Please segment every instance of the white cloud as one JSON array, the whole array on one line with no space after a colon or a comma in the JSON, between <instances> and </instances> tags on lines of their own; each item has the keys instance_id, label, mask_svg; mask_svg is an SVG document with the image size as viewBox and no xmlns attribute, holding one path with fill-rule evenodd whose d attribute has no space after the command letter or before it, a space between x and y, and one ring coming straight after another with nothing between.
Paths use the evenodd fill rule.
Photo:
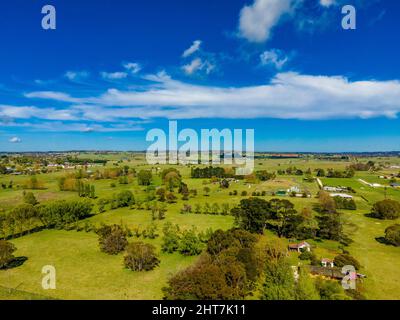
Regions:
<instances>
[{"instance_id":1,"label":"white cloud","mask_svg":"<svg viewBox=\"0 0 400 320\"><path fill-rule=\"evenodd\" d=\"M182 67L186 74L190 74L189 75L194 73L200 69L202 69L201 68L203 64L202 60L199 58L195 58L197 59L193 59L190 63L183 66Z\"/></svg>"},{"instance_id":2,"label":"white cloud","mask_svg":"<svg viewBox=\"0 0 400 320\"><path fill-rule=\"evenodd\" d=\"M64 76L70 80L72 81L77 80L84 78L87 78L89 75L90 74L86 71L67 71Z\"/></svg>"},{"instance_id":3,"label":"white cloud","mask_svg":"<svg viewBox=\"0 0 400 320\"><path fill-rule=\"evenodd\" d=\"M164 73L160 75L148 76L147 79L154 79L155 83L146 88L135 91L122 91L115 89L110 89L98 97L89 97L80 99L86 106L79 108L83 118L95 117L109 121L118 119L137 118L147 119L161 117L180 119L187 118L235 118L239 119L250 118L312 119L349 118L396 117L400 110L400 81L378 81L374 80L358 81L352 81L342 76L324 76L306 75L290 72L277 74L269 83L255 86L239 87L217 87L194 85L172 79ZM35 96L46 96L39 93L31 93ZM64 95L52 95L61 97Z\"/></svg>"},{"instance_id":4,"label":"white cloud","mask_svg":"<svg viewBox=\"0 0 400 320\"><path fill-rule=\"evenodd\" d=\"M141 65L137 63L129 62L128 63L124 63L123 66L123 67L131 73L134 74L138 73L141 69Z\"/></svg>"},{"instance_id":5,"label":"white cloud","mask_svg":"<svg viewBox=\"0 0 400 320\"><path fill-rule=\"evenodd\" d=\"M243 7L240 13L239 24L239 35L251 42L262 42L266 41L270 38L272 29L278 24L282 17L282 16L291 12L294 5L298 0L254 0L254 4Z\"/></svg>"},{"instance_id":6,"label":"white cloud","mask_svg":"<svg viewBox=\"0 0 400 320\"><path fill-rule=\"evenodd\" d=\"M41 108L33 106L20 106L0 105L0 117L8 119L25 119L34 118L50 120L75 120L78 118L73 114L73 110L67 109ZM54 95L51 97L58 97L60 96Z\"/></svg>"},{"instance_id":7,"label":"white cloud","mask_svg":"<svg viewBox=\"0 0 400 320\"><path fill-rule=\"evenodd\" d=\"M326 7L330 7L332 5L336 4L336 1L334 0L321 0L319 1L322 6Z\"/></svg>"},{"instance_id":8,"label":"white cloud","mask_svg":"<svg viewBox=\"0 0 400 320\"><path fill-rule=\"evenodd\" d=\"M280 69L287 63L289 59L281 50L277 49L271 49L271 50L263 52L260 56L260 60L262 65L273 65L276 69Z\"/></svg>"},{"instance_id":9,"label":"white cloud","mask_svg":"<svg viewBox=\"0 0 400 320\"><path fill-rule=\"evenodd\" d=\"M10 138L9 141L11 143L21 143L22 141L20 138L15 136L15 137Z\"/></svg>"},{"instance_id":10,"label":"white cloud","mask_svg":"<svg viewBox=\"0 0 400 320\"><path fill-rule=\"evenodd\" d=\"M186 74L191 75L197 72L197 71L204 70L206 74L210 73L214 70L215 66L207 60L205 61L199 58L195 58L188 64L182 66L182 68Z\"/></svg>"},{"instance_id":11,"label":"white cloud","mask_svg":"<svg viewBox=\"0 0 400 320\"><path fill-rule=\"evenodd\" d=\"M128 74L125 72L115 72L111 73L105 72L101 72L101 77L104 79L113 80L122 79L126 78Z\"/></svg>"},{"instance_id":12,"label":"white cloud","mask_svg":"<svg viewBox=\"0 0 400 320\"><path fill-rule=\"evenodd\" d=\"M199 40L195 40L191 46L183 52L182 57L186 58L187 57L191 55L200 49L200 46L202 42Z\"/></svg>"}]
</instances>

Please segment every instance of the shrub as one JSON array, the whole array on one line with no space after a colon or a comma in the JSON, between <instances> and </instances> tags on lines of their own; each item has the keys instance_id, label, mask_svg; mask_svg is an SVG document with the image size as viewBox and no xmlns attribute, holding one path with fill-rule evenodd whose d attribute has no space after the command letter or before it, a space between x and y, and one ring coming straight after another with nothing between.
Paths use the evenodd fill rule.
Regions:
<instances>
[{"instance_id":1,"label":"shrub","mask_svg":"<svg viewBox=\"0 0 400 320\"><path fill-rule=\"evenodd\" d=\"M310 260L310 261L315 259L315 254L313 252L305 250L306 251L302 251L298 258L301 260Z\"/></svg>"},{"instance_id":2,"label":"shrub","mask_svg":"<svg viewBox=\"0 0 400 320\"><path fill-rule=\"evenodd\" d=\"M361 266L360 264L355 258L348 254L340 254L334 258L334 262L335 266L340 267L342 267L346 265L352 265L357 270L359 270Z\"/></svg>"},{"instance_id":3,"label":"shrub","mask_svg":"<svg viewBox=\"0 0 400 320\"><path fill-rule=\"evenodd\" d=\"M142 242L134 242L127 245L126 252L124 258L124 263L125 267L131 270L136 271L148 271L153 269L159 265L160 261L155 251L155 247L150 244L146 244Z\"/></svg>"},{"instance_id":4,"label":"shrub","mask_svg":"<svg viewBox=\"0 0 400 320\"><path fill-rule=\"evenodd\" d=\"M24 191L23 195L23 199L24 203L29 204L34 206L34 205L38 204L38 202L33 193L31 192L26 192Z\"/></svg>"},{"instance_id":5,"label":"shrub","mask_svg":"<svg viewBox=\"0 0 400 320\"><path fill-rule=\"evenodd\" d=\"M394 220L400 217L400 204L398 201L387 199L374 203L371 212L371 216L380 219Z\"/></svg>"},{"instance_id":6,"label":"shrub","mask_svg":"<svg viewBox=\"0 0 400 320\"><path fill-rule=\"evenodd\" d=\"M385 231L385 240L389 243L395 246L400 246L400 224L394 224L396 225L389 226Z\"/></svg>"},{"instance_id":7,"label":"shrub","mask_svg":"<svg viewBox=\"0 0 400 320\"><path fill-rule=\"evenodd\" d=\"M161 248L162 252L172 253L178 250L180 238L179 233L180 233L179 226L177 225L171 225L173 224L169 222L164 225L163 230L163 235Z\"/></svg>"},{"instance_id":8,"label":"shrub","mask_svg":"<svg viewBox=\"0 0 400 320\"><path fill-rule=\"evenodd\" d=\"M114 225L110 226L105 225L97 230L99 237L99 244L101 251L110 254L118 254L124 250L128 243L126 236L127 236L126 232L122 227L118 225Z\"/></svg>"}]
</instances>

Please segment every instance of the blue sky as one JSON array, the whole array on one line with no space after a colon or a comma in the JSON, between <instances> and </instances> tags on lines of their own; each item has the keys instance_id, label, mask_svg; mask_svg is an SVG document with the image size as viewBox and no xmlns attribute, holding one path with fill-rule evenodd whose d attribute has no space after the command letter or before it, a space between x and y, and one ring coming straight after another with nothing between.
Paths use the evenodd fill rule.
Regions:
<instances>
[{"instance_id":1,"label":"blue sky","mask_svg":"<svg viewBox=\"0 0 400 320\"><path fill-rule=\"evenodd\" d=\"M400 121L397 116L400 111L400 2L393 0L287 0L151 1L95 0L33 1L16 0L3 2L0 17L0 38L2 42L0 53L0 151L35 151L85 149L142 150L150 144L145 139L147 131L153 128L168 128L168 119L178 120L178 128L209 129L255 129L255 150L286 151L383 151L400 150ZM47 4L55 5L57 15L57 30L41 29L41 7ZM341 26L343 4L353 4L357 11L357 30L343 30Z\"/></svg>"}]
</instances>

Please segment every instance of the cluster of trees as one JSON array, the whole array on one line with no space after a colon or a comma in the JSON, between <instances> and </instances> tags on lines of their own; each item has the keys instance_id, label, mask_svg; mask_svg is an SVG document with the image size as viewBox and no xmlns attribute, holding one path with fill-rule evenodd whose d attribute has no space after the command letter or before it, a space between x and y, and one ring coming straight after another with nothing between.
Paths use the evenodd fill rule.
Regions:
<instances>
[{"instance_id":1,"label":"cluster of trees","mask_svg":"<svg viewBox=\"0 0 400 320\"><path fill-rule=\"evenodd\" d=\"M201 256L194 265L178 273L168 280L168 286L163 288L164 298L170 300L183 300L190 299L213 300L242 299L254 289L256 281L260 276L262 269L262 263L259 258L255 245L257 241L257 237L250 233L240 229L234 229L226 231L218 230L212 234L207 243L207 250Z\"/></svg>"},{"instance_id":2,"label":"cluster of trees","mask_svg":"<svg viewBox=\"0 0 400 320\"><path fill-rule=\"evenodd\" d=\"M261 171L256 171L256 177L261 181L266 181L275 179L276 175L274 172L271 172L271 173L266 170L259 170Z\"/></svg>"},{"instance_id":3,"label":"cluster of trees","mask_svg":"<svg viewBox=\"0 0 400 320\"><path fill-rule=\"evenodd\" d=\"M128 243L127 237L131 235L131 231L128 229L116 224L112 225L104 225L96 231L99 237L99 246L101 251L111 255L115 255L125 251L124 262L125 267L134 271L148 271L153 269L159 265L160 261L153 245L144 243L139 241L139 242Z\"/></svg>"},{"instance_id":4,"label":"cluster of trees","mask_svg":"<svg viewBox=\"0 0 400 320\"><path fill-rule=\"evenodd\" d=\"M208 166L210 167L201 168L197 167L195 168L191 168L191 177L194 178L213 178L211 177L224 178L229 177L232 175L230 174L226 174L225 169L221 167L216 167Z\"/></svg>"},{"instance_id":5,"label":"cluster of trees","mask_svg":"<svg viewBox=\"0 0 400 320\"><path fill-rule=\"evenodd\" d=\"M178 225L174 225L171 223L166 223L163 228L163 235L161 249L163 252L172 253L177 251L183 255L188 256L192 256L200 254L204 245L204 239L207 237L203 234L197 233L195 226L190 229L185 230L181 231Z\"/></svg>"},{"instance_id":6,"label":"cluster of trees","mask_svg":"<svg viewBox=\"0 0 400 320\"><path fill-rule=\"evenodd\" d=\"M310 168L308 169L304 172L303 170L299 169L294 166L291 166L284 170L285 169L280 169L276 172L280 175L296 175L300 176L304 174L311 174L311 170Z\"/></svg>"},{"instance_id":7,"label":"cluster of trees","mask_svg":"<svg viewBox=\"0 0 400 320\"><path fill-rule=\"evenodd\" d=\"M299 214L294 208L294 204L285 199L272 199L268 201L258 198L241 199L241 203L230 211L234 215L236 224L240 227L250 232L262 234L265 227L272 230L280 237L295 238L301 239L312 238L316 235L317 226L310 209L306 208Z\"/></svg>"},{"instance_id":8,"label":"cluster of trees","mask_svg":"<svg viewBox=\"0 0 400 320\"><path fill-rule=\"evenodd\" d=\"M375 218L385 220L394 220L400 217L400 202L399 202L395 200L388 199L384 199L386 200L379 201L374 204L371 210L371 214L370 215Z\"/></svg>"},{"instance_id":9,"label":"cluster of trees","mask_svg":"<svg viewBox=\"0 0 400 320\"><path fill-rule=\"evenodd\" d=\"M92 209L92 205L90 201L86 200L61 200L49 202L45 204L37 204L36 200L30 196L25 196L27 201L32 203L24 203L16 206L10 211L0 216L0 237L5 238L31 232L39 228L62 228L67 225L74 223L89 216Z\"/></svg>"},{"instance_id":10,"label":"cluster of trees","mask_svg":"<svg viewBox=\"0 0 400 320\"><path fill-rule=\"evenodd\" d=\"M271 243L267 245L266 252L266 260L264 273L265 277L260 299L265 300L319 300L320 296L317 288L306 267L300 267L296 269L297 277L295 279L295 273L288 260L286 252L280 244L276 243Z\"/></svg>"},{"instance_id":11,"label":"cluster of trees","mask_svg":"<svg viewBox=\"0 0 400 320\"><path fill-rule=\"evenodd\" d=\"M333 198L335 202L335 205L337 209L352 210L356 210L357 208L356 204L354 200L355 199L348 199L337 196Z\"/></svg>"},{"instance_id":12,"label":"cluster of trees","mask_svg":"<svg viewBox=\"0 0 400 320\"><path fill-rule=\"evenodd\" d=\"M86 197L94 199L96 198L95 190L95 186L88 183L84 183L82 180L78 179L77 182L77 188L78 196L82 197Z\"/></svg>"},{"instance_id":13,"label":"cluster of trees","mask_svg":"<svg viewBox=\"0 0 400 320\"><path fill-rule=\"evenodd\" d=\"M342 171L334 169L328 169L327 174L326 172L326 177L331 178L350 178L354 177L355 171L353 168L349 167L345 169L347 170Z\"/></svg>"},{"instance_id":14,"label":"cluster of trees","mask_svg":"<svg viewBox=\"0 0 400 320\"><path fill-rule=\"evenodd\" d=\"M6 188L11 189L13 188L13 182L11 179L8 183L4 182L1 183L2 190L3 189L8 189Z\"/></svg>"},{"instance_id":15,"label":"cluster of trees","mask_svg":"<svg viewBox=\"0 0 400 320\"><path fill-rule=\"evenodd\" d=\"M61 228L68 224L74 223L89 216L92 210L93 204L88 200L56 200L58 201L49 202L45 204L39 205L38 209L39 215L40 220L46 228Z\"/></svg>"},{"instance_id":16,"label":"cluster of trees","mask_svg":"<svg viewBox=\"0 0 400 320\"><path fill-rule=\"evenodd\" d=\"M183 214L187 214L191 213L200 214L223 215L229 215L230 213L230 207L229 203L222 203L221 205L217 203L209 204L211 203L207 202L202 205L200 203L196 203L193 209L191 205L185 204L184 205L180 212Z\"/></svg>"},{"instance_id":17,"label":"cluster of trees","mask_svg":"<svg viewBox=\"0 0 400 320\"><path fill-rule=\"evenodd\" d=\"M33 176L28 179L28 180L24 182L23 186L25 189L29 189L36 190L45 189L44 183L41 180L40 182L34 174Z\"/></svg>"},{"instance_id":18,"label":"cluster of trees","mask_svg":"<svg viewBox=\"0 0 400 320\"><path fill-rule=\"evenodd\" d=\"M373 161L369 161L365 163L363 163L359 162L351 164L349 167L355 171L367 171L372 170L375 168L375 164Z\"/></svg>"},{"instance_id":19,"label":"cluster of trees","mask_svg":"<svg viewBox=\"0 0 400 320\"><path fill-rule=\"evenodd\" d=\"M83 179L81 178L77 178L75 173L75 177L74 177L70 175L61 177L58 181L58 186L60 191L74 191L78 193L78 196L92 198L92 199L96 198L95 191L95 186L85 182L81 180Z\"/></svg>"},{"instance_id":20,"label":"cluster of trees","mask_svg":"<svg viewBox=\"0 0 400 320\"><path fill-rule=\"evenodd\" d=\"M240 204L230 211L235 218L235 222L239 227L251 232L262 234L265 228L272 230L280 237L303 239L308 239L317 237L345 242L350 240L343 233L343 228L340 214L336 210L334 201L328 194L328 197L320 196L321 206L321 215L315 218L312 213L311 209L305 208L299 213L294 207L293 203L285 199L272 199L268 201L260 198L251 198L241 200Z\"/></svg>"},{"instance_id":21,"label":"cluster of trees","mask_svg":"<svg viewBox=\"0 0 400 320\"><path fill-rule=\"evenodd\" d=\"M111 210L123 207L131 207L136 204L135 203L135 199L133 193L129 190L125 190L118 193L113 194L111 198L102 198L98 200L98 204L99 212L104 212L105 210L105 206L108 205Z\"/></svg>"}]
</instances>

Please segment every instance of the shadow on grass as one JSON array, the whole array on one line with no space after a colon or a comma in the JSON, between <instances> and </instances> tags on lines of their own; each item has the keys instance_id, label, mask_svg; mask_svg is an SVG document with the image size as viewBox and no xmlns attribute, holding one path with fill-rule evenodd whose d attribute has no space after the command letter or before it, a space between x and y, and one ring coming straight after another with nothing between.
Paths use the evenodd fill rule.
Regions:
<instances>
[{"instance_id":1,"label":"shadow on grass","mask_svg":"<svg viewBox=\"0 0 400 320\"><path fill-rule=\"evenodd\" d=\"M380 219L375 216L371 213L365 213L364 216L370 218L377 220L383 220L381 219Z\"/></svg>"},{"instance_id":2,"label":"shadow on grass","mask_svg":"<svg viewBox=\"0 0 400 320\"><path fill-rule=\"evenodd\" d=\"M385 245L397 247L394 244L388 241L387 241L385 237L376 237L375 240L380 243Z\"/></svg>"},{"instance_id":3,"label":"shadow on grass","mask_svg":"<svg viewBox=\"0 0 400 320\"><path fill-rule=\"evenodd\" d=\"M26 260L28 260L29 259L25 256L20 256L22 257L17 257L11 260L5 267L1 268L0 269L1 270L6 270L16 268L24 264Z\"/></svg>"}]
</instances>

